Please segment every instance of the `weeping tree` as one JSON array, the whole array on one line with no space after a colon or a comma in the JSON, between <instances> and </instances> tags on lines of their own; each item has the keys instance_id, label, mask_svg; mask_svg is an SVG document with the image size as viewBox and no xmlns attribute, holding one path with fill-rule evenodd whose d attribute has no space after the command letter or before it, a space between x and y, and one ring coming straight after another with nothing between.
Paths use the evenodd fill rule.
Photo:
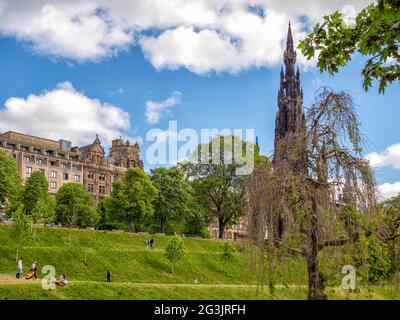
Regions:
<instances>
[{"instance_id":1,"label":"weeping tree","mask_svg":"<svg viewBox=\"0 0 400 320\"><path fill-rule=\"evenodd\" d=\"M267 252L270 261L268 271L273 267L273 260L277 253L302 257L307 264L309 299L325 299L324 288L326 279L319 267L320 252L328 247L340 247L347 244L354 244L362 234L367 237L374 233L379 233L378 227L365 228L363 224L356 221L348 221L353 218L349 214L344 220L339 213L346 200L346 205L353 206L361 212L364 219L376 217L375 192L373 176L367 161L362 156L362 136L360 132L360 125L351 96L345 92L336 92L324 87L317 95L315 101L309 109L306 116L307 125L305 129L288 133L281 140L275 151L285 155L274 161L274 166L267 165L259 166L246 182L250 220L249 226L253 245L257 245L262 256ZM303 160L304 170L298 170L300 164ZM349 229L349 225L355 226Z\"/></svg>"}]
</instances>

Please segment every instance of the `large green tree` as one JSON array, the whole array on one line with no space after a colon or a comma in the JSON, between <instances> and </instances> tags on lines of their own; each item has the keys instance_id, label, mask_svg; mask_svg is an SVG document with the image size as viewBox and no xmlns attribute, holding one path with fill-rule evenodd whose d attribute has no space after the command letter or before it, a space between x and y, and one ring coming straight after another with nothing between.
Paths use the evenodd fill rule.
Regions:
<instances>
[{"instance_id":1,"label":"large green tree","mask_svg":"<svg viewBox=\"0 0 400 320\"><path fill-rule=\"evenodd\" d=\"M56 221L63 225L71 228L76 227L88 227L95 226L99 220L96 212L93 208L93 197L88 193L86 191L82 185L71 183L67 183L60 188L56 196Z\"/></svg>"},{"instance_id":2,"label":"large green tree","mask_svg":"<svg viewBox=\"0 0 400 320\"><path fill-rule=\"evenodd\" d=\"M318 66L321 71L327 71L331 74L337 73L340 67L347 65L354 53L358 53L368 58L362 70L364 81L363 85L366 91L370 88L374 79L379 80L379 92L384 92L386 84L400 80L400 2L396 0L378 0L363 9L356 17L354 21L347 20L338 12L325 16L323 22L316 24L311 33L298 45L302 52L309 60L318 54Z\"/></svg>"},{"instance_id":3,"label":"large green tree","mask_svg":"<svg viewBox=\"0 0 400 320\"><path fill-rule=\"evenodd\" d=\"M157 196L154 201L154 219L159 226L160 232L164 233L166 232L166 228L171 220L178 221L183 221L185 217L192 215L192 212L194 208L194 202L193 191L189 183L185 179L182 171L176 167L170 168L157 168L151 170L151 180L153 184L158 190Z\"/></svg>"},{"instance_id":4,"label":"large green tree","mask_svg":"<svg viewBox=\"0 0 400 320\"><path fill-rule=\"evenodd\" d=\"M0 208L5 207L6 209L10 209L20 201L21 199L23 188L22 181L19 175L16 161L4 152L0 150Z\"/></svg>"},{"instance_id":5,"label":"large green tree","mask_svg":"<svg viewBox=\"0 0 400 320\"><path fill-rule=\"evenodd\" d=\"M109 211L110 220L124 223L129 232L135 229L135 231L139 231L147 218L152 216L154 212L153 203L157 194L157 190L146 173L141 168L129 168L125 173L122 179L113 183L113 187L107 207Z\"/></svg>"},{"instance_id":6,"label":"large green tree","mask_svg":"<svg viewBox=\"0 0 400 320\"><path fill-rule=\"evenodd\" d=\"M251 171L245 170L241 171L246 165L250 168L256 164L257 155L253 153L259 149L249 142L242 141L239 137L233 136L217 136L207 144L199 145L190 162L182 165L186 173L187 177L191 182L199 201L207 210L209 220L217 219L219 230L219 238L224 238L224 232L226 227L236 222L244 213L245 202L244 183L246 177L245 173L251 173ZM247 160L247 163L241 160L244 156Z\"/></svg>"},{"instance_id":7,"label":"large green tree","mask_svg":"<svg viewBox=\"0 0 400 320\"><path fill-rule=\"evenodd\" d=\"M30 177L26 180L24 193L23 194L23 198L24 208L25 212L33 217L33 221L36 222L40 216L40 212L38 210L38 204L44 200L42 199L47 199L48 195L48 182L44 174L40 172L33 172Z\"/></svg>"}]
</instances>

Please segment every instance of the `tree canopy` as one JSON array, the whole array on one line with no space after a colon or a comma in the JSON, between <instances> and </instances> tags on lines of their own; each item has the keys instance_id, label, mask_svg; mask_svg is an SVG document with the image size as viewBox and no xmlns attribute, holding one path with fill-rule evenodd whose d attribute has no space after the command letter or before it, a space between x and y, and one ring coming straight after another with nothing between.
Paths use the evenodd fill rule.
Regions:
<instances>
[{"instance_id":1,"label":"tree canopy","mask_svg":"<svg viewBox=\"0 0 400 320\"><path fill-rule=\"evenodd\" d=\"M16 160L11 157L4 152L0 150L0 207L3 206L9 209L11 207L17 202L21 200L22 193L23 191L22 180L20 177L18 172Z\"/></svg>"},{"instance_id":2,"label":"tree canopy","mask_svg":"<svg viewBox=\"0 0 400 320\"><path fill-rule=\"evenodd\" d=\"M396 0L378 0L366 7L356 16L355 21L347 21L339 11L324 17L323 23L317 23L310 34L298 45L302 52L308 59L318 56L318 66L321 71L327 71L331 74L336 73L351 60L353 54L358 53L368 58L362 70L362 75L364 79L363 86L366 91L370 88L375 78L379 83L379 92L383 93L388 83L400 80L400 2Z\"/></svg>"},{"instance_id":3,"label":"tree canopy","mask_svg":"<svg viewBox=\"0 0 400 320\"><path fill-rule=\"evenodd\" d=\"M129 231L135 230L138 231L148 218L152 217L154 212L153 203L157 194L157 190L146 173L141 168L129 168L125 173L122 179L113 183L113 188L107 206L109 213L110 220L123 222Z\"/></svg>"},{"instance_id":4,"label":"tree canopy","mask_svg":"<svg viewBox=\"0 0 400 320\"><path fill-rule=\"evenodd\" d=\"M86 191L82 185L74 183L67 183L60 188L56 196L56 221L66 226L73 227L89 227L97 224L98 218L96 212L93 208L93 197L89 194Z\"/></svg>"},{"instance_id":5,"label":"tree canopy","mask_svg":"<svg viewBox=\"0 0 400 320\"><path fill-rule=\"evenodd\" d=\"M214 219L218 220L219 234L220 239L224 237L224 231L227 226L236 222L244 213L244 182L247 176L240 172L247 164L239 159L243 157L252 162L253 167L255 162L254 150L259 150L252 145L250 147L245 145L252 143L242 141L239 137L231 136L217 136L207 144L198 146L197 151L193 155L191 161L182 165L182 167L185 171L187 176L191 181L193 187L199 200L205 207L210 220ZM245 174L248 170L243 170ZM249 152L246 156L245 152Z\"/></svg>"},{"instance_id":6,"label":"tree canopy","mask_svg":"<svg viewBox=\"0 0 400 320\"><path fill-rule=\"evenodd\" d=\"M48 197L48 182L44 174L40 172L33 172L30 177L26 180L24 193L23 194L23 200L25 212L33 217L34 221L38 220L40 213L38 205L41 201L42 209L44 204L43 201L47 201Z\"/></svg>"},{"instance_id":7,"label":"tree canopy","mask_svg":"<svg viewBox=\"0 0 400 320\"><path fill-rule=\"evenodd\" d=\"M173 167L171 168L157 168L151 170L151 180L153 184L158 190L157 195L154 201L154 220L160 225L160 232L165 233L168 223L172 220L183 220L186 216L191 215L194 208L194 193L189 183L184 178L183 172L178 167Z\"/></svg>"}]
</instances>

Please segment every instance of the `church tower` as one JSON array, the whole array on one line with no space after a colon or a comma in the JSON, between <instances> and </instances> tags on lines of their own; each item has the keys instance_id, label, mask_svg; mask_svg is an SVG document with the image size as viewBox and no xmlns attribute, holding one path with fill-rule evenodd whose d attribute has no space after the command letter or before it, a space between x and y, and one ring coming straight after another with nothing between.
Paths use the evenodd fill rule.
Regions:
<instances>
[{"instance_id":1,"label":"church tower","mask_svg":"<svg viewBox=\"0 0 400 320\"><path fill-rule=\"evenodd\" d=\"M290 164L293 169L294 173L306 173L306 163L304 150L298 150L297 155L289 154L293 148L287 145L282 146L282 140L289 133L296 135L298 132L301 141L306 141L306 123L303 111L303 92L301 87L300 74L299 68L295 69L296 59L296 53L294 46L290 22L289 23L286 46L284 54L284 59L285 69L281 68L280 79L280 87L278 93L278 110L276 115L275 128L275 152L273 162L274 164L286 159ZM294 149L299 149L297 144ZM285 143L290 142L285 140Z\"/></svg>"}]
</instances>

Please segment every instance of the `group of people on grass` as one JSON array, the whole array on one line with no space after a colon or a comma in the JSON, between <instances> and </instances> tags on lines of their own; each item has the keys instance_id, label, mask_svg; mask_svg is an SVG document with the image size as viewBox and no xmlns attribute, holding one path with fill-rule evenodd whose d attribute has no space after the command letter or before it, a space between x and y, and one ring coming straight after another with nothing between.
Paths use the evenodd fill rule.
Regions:
<instances>
[{"instance_id":1,"label":"group of people on grass","mask_svg":"<svg viewBox=\"0 0 400 320\"><path fill-rule=\"evenodd\" d=\"M23 266L23 258L19 258L17 265L18 269L18 273L16 275L17 278L21 279L25 278L26 279L32 279L37 280L37 265L36 261L33 261L28 273L24 278ZM67 284L67 280L64 273L63 272L60 276L60 280L58 281L55 280L57 285L61 286L65 286ZM153 247L154 241L152 237L150 240L145 239L145 249L153 249ZM110 270L107 270L106 279L107 282L111 282L111 274Z\"/></svg>"},{"instance_id":2,"label":"group of people on grass","mask_svg":"<svg viewBox=\"0 0 400 320\"><path fill-rule=\"evenodd\" d=\"M150 240L147 240L146 238L145 243L145 247L146 251L148 249L153 249L153 245L154 241L152 237Z\"/></svg>"},{"instance_id":3,"label":"group of people on grass","mask_svg":"<svg viewBox=\"0 0 400 320\"><path fill-rule=\"evenodd\" d=\"M37 265L36 261L33 261L28 273L27 274L25 277L25 279L32 279L37 280ZM22 279L24 278L23 265L23 258L20 258L17 263L18 271L17 275L16 276L17 278Z\"/></svg>"},{"instance_id":4,"label":"group of people on grass","mask_svg":"<svg viewBox=\"0 0 400 320\"><path fill-rule=\"evenodd\" d=\"M36 280L37 280L37 262L33 261L28 273L24 276L23 265L23 258L20 258L17 263L18 271L16 275L16 277L22 280L22 279L31 280L29 279ZM58 282L55 278L54 280L57 285L64 286L67 284L67 280L64 273L61 273L59 281Z\"/></svg>"}]
</instances>

